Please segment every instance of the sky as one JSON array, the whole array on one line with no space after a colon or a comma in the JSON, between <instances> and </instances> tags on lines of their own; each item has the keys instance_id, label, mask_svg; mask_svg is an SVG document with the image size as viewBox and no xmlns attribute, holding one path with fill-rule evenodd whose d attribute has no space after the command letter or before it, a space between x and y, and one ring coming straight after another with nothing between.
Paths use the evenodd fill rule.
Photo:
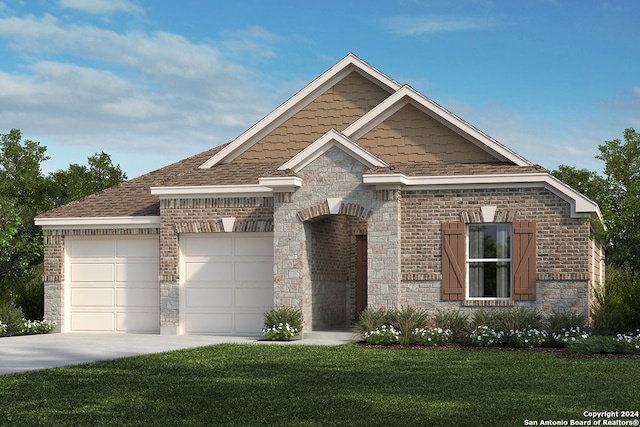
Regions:
<instances>
[{"instance_id":1,"label":"sky","mask_svg":"<svg viewBox=\"0 0 640 427\"><path fill-rule=\"evenodd\" d=\"M0 134L18 128L26 139L40 142L50 159L41 165L44 173L68 168L70 163L87 164L87 158L104 150L130 179L232 140L351 52L400 83L408 84L532 162L553 170L561 163L602 173L603 162L595 158L604 142L621 138L625 128L640 128L640 2L633 0L437 0L297 1L119 0L0 0Z\"/></svg>"}]
</instances>

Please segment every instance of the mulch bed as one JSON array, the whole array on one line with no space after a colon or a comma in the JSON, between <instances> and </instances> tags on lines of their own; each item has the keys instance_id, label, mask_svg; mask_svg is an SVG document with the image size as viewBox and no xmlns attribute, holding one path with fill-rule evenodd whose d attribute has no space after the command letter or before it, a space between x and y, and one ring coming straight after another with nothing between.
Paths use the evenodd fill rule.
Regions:
<instances>
[{"instance_id":1,"label":"mulch bed","mask_svg":"<svg viewBox=\"0 0 640 427\"><path fill-rule=\"evenodd\" d=\"M593 359L636 359L640 360L640 354L617 354L605 353L581 354L568 351L566 348L553 348L547 347L525 348L501 347L478 347L459 344L455 344L449 343L442 346L401 345L397 344L387 346L367 344L366 342L361 341L356 343L361 346L371 348L402 350L425 350L430 351L449 350L472 351L492 351L515 352L546 353L553 353L560 358Z\"/></svg>"}]
</instances>

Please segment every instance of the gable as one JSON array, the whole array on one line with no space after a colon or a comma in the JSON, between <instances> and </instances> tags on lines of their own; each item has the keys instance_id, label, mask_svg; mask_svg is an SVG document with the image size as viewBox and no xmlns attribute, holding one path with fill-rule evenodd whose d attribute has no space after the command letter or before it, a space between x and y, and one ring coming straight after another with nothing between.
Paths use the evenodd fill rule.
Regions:
<instances>
[{"instance_id":1,"label":"gable","mask_svg":"<svg viewBox=\"0 0 640 427\"><path fill-rule=\"evenodd\" d=\"M464 138L459 134L429 116L411 104L407 104L357 140L358 144L390 164L403 164L433 162L468 163L491 163L501 160Z\"/></svg>"},{"instance_id":2,"label":"gable","mask_svg":"<svg viewBox=\"0 0 640 427\"><path fill-rule=\"evenodd\" d=\"M265 161L279 161L284 163L315 141L331 129L342 131L389 96L388 92L357 72L353 71L271 132L236 158L234 162L239 163Z\"/></svg>"}]
</instances>

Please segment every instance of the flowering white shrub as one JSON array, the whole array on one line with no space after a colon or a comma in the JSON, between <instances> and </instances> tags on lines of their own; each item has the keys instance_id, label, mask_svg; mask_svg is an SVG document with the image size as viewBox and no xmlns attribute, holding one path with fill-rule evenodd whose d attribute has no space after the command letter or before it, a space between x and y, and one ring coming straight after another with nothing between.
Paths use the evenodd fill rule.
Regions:
<instances>
[{"instance_id":1,"label":"flowering white shrub","mask_svg":"<svg viewBox=\"0 0 640 427\"><path fill-rule=\"evenodd\" d=\"M551 344L554 346L559 346L566 347L570 342L574 342L580 339L584 339L589 337L590 335L588 332L583 330L579 327L573 327L568 329L562 327L562 332L558 333L552 333L550 337Z\"/></svg>"},{"instance_id":2,"label":"flowering white shrub","mask_svg":"<svg viewBox=\"0 0 640 427\"><path fill-rule=\"evenodd\" d=\"M0 322L0 336L4 336L6 334L8 327L8 326L1 321Z\"/></svg>"},{"instance_id":3,"label":"flowering white shrub","mask_svg":"<svg viewBox=\"0 0 640 427\"><path fill-rule=\"evenodd\" d=\"M496 331L492 329L487 326L478 326L469 336L469 341L471 345L476 346L497 346L502 344L502 340L505 334L503 331Z\"/></svg>"},{"instance_id":4,"label":"flowering white shrub","mask_svg":"<svg viewBox=\"0 0 640 427\"><path fill-rule=\"evenodd\" d=\"M382 325L374 330L365 333L364 336L365 341L369 344L380 345L390 345L398 342L400 336L400 332L390 325Z\"/></svg>"},{"instance_id":5,"label":"flowering white shrub","mask_svg":"<svg viewBox=\"0 0 640 427\"><path fill-rule=\"evenodd\" d=\"M46 334L54 330L57 322L47 320L37 321L25 320L22 329L21 333L24 335L42 334Z\"/></svg>"},{"instance_id":6,"label":"flowering white shrub","mask_svg":"<svg viewBox=\"0 0 640 427\"><path fill-rule=\"evenodd\" d=\"M278 325L274 325L269 328L264 328L262 331L266 339L273 340L289 340L295 336L299 333L299 329L293 326L288 323L284 323L280 322Z\"/></svg>"},{"instance_id":7,"label":"flowering white shrub","mask_svg":"<svg viewBox=\"0 0 640 427\"><path fill-rule=\"evenodd\" d=\"M522 330L515 330L511 329L504 337L506 344L511 347L517 347L521 348L528 347L532 348L544 345L547 340L547 332L543 330L532 329Z\"/></svg>"},{"instance_id":8,"label":"flowering white shrub","mask_svg":"<svg viewBox=\"0 0 640 427\"><path fill-rule=\"evenodd\" d=\"M449 329L444 330L441 328L437 327L435 328L416 328L413 333L419 343L426 346L436 346L443 345L448 342L453 332Z\"/></svg>"},{"instance_id":9,"label":"flowering white shrub","mask_svg":"<svg viewBox=\"0 0 640 427\"><path fill-rule=\"evenodd\" d=\"M640 330L636 330L636 335L618 334L616 337L617 341L623 345L626 353L640 354Z\"/></svg>"}]
</instances>

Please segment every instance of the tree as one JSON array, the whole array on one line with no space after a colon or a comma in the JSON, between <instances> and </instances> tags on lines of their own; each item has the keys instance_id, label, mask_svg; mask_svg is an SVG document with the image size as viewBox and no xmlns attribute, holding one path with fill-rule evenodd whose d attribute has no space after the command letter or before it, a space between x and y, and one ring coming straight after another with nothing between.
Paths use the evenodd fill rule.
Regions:
<instances>
[{"instance_id":1,"label":"tree","mask_svg":"<svg viewBox=\"0 0 640 427\"><path fill-rule=\"evenodd\" d=\"M52 186L49 196L53 205L58 206L94 193L118 184L126 180L127 176L121 169L119 165L114 166L109 155L103 151L88 158L89 167L83 165L71 164L68 170L60 170L49 175Z\"/></svg>"},{"instance_id":2,"label":"tree","mask_svg":"<svg viewBox=\"0 0 640 427\"><path fill-rule=\"evenodd\" d=\"M624 143L619 139L607 141L599 147L601 154L595 157L605 162L604 170L608 186L608 190L603 203L603 213L608 230L607 235L612 244L607 254L607 262L612 265L629 268L633 271L640 272L640 135L633 128L629 128L624 131Z\"/></svg>"},{"instance_id":3,"label":"tree","mask_svg":"<svg viewBox=\"0 0 640 427\"><path fill-rule=\"evenodd\" d=\"M607 181L595 172L584 169L577 169L573 166L559 165L558 169L551 172L552 175L598 204L602 207L609 190Z\"/></svg>"},{"instance_id":4,"label":"tree","mask_svg":"<svg viewBox=\"0 0 640 427\"><path fill-rule=\"evenodd\" d=\"M0 134L0 301L10 301L14 304L22 306L24 312L31 317L38 317L33 312L41 310L41 303L34 301L35 297L41 299L42 291L36 292L34 282L38 282L42 286L40 265L42 264L44 247L42 230L34 224L34 217L49 209L96 192L124 181L126 177L118 165L113 166L110 156L104 152L98 153L88 159L88 167L75 164L70 165L69 170L56 172L45 177L42 173L41 164L50 158L45 155L47 149L39 143L29 140L22 141L22 132L13 128L8 134Z\"/></svg>"},{"instance_id":5,"label":"tree","mask_svg":"<svg viewBox=\"0 0 640 427\"><path fill-rule=\"evenodd\" d=\"M606 229L598 232L597 236L600 240L611 243L606 255L606 261L608 265L627 268L640 274L640 135L632 127L623 132L624 140L616 139L599 146L600 155L595 157L604 161L604 177L585 169L579 169L561 164L558 169L551 172L556 177L599 204Z\"/></svg>"}]
</instances>

